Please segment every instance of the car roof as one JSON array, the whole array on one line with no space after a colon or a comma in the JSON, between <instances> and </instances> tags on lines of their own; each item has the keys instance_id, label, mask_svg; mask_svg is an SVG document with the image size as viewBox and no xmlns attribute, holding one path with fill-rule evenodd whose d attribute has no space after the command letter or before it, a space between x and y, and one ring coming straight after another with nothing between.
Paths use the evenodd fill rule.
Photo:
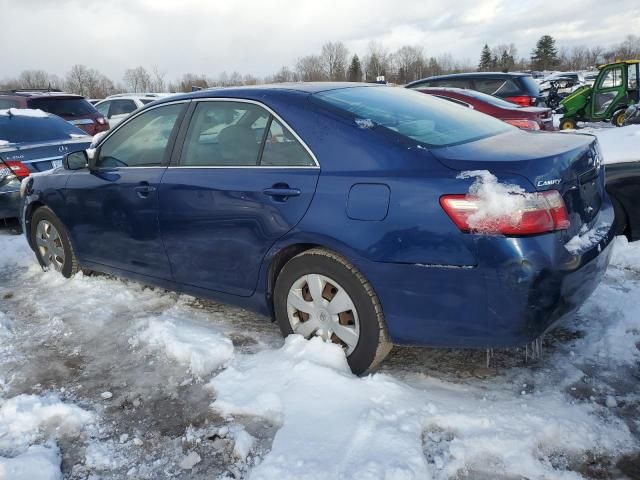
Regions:
<instances>
[{"instance_id":1,"label":"car roof","mask_svg":"<svg viewBox=\"0 0 640 480\"><path fill-rule=\"evenodd\" d=\"M441 80L459 78L475 78L496 79L517 78L531 76L531 74L522 72L466 72L464 73L459 73L433 76L414 81L408 84L407 87L427 81Z\"/></svg>"},{"instance_id":2,"label":"car roof","mask_svg":"<svg viewBox=\"0 0 640 480\"><path fill-rule=\"evenodd\" d=\"M0 96L26 97L30 98L37 97L43 97L50 98L54 97L65 98L84 98L83 96L59 91L60 90L53 90L49 91L43 90L19 89L10 90L0 91Z\"/></svg>"},{"instance_id":3,"label":"car roof","mask_svg":"<svg viewBox=\"0 0 640 480\"><path fill-rule=\"evenodd\" d=\"M154 104L169 102L186 99L197 98L220 97L240 97L244 96L253 97L261 93L272 92L292 92L312 94L332 90L361 87L375 87L396 88L378 84L373 84L358 82L293 82L289 83L282 83L246 86L226 87L215 87L182 94L177 94L166 97L161 97Z\"/></svg>"}]
</instances>

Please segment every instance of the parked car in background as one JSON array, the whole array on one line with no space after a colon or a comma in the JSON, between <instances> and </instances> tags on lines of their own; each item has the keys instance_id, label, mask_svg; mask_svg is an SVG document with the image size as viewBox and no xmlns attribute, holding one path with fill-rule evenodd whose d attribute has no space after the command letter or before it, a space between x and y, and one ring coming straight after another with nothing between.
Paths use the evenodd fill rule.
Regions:
<instances>
[{"instance_id":1,"label":"parked car in background","mask_svg":"<svg viewBox=\"0 0 640 480\"><path fill-rule=\"evenodd\" d=\"M98 111L107 118L112 128L114 127L133 112L145 105L161 98L161 94L149 93L143 93L141 94L118 94L110 96L105 99L98 102L95 106Z\"/></svg>"},{"instance_id":2,"label":"parked car in background","mask_svg":"<svg viewBox=\"0 0 640 480\"><path fill-rule=\"evenodd\" d=\"M87 99L89 103L90 103L95 106L98 102L102 101L104 99Z\"/></svg>"},{"instance_id":3,"label":"parked car in background","mask_svg":"<svg viewBox=\"0 0 640 480\"><path fill-rule=\"evenodd\" d=\"M547 76L541 81L539 87L542 92L549 89L551 85L551 81L557 81L561 80L569 83L573 86L577 86L585 84L585 77L583 72L555 72Z\"/></svg>"},{"instance_id":4,"label":"parked car in background","mask_svg":"<svg viewBox=\"0 0 640 480\"><path fill-rule=\"evenodd\" d=\"M431 87L442 88L458 88L474 90L502 98L507 101L523 106L536 106L543 101L538 85L530 74L522 73L480 72L472 72L437 76L431 77L413 82L407 85L407 88L415 89Z\"/></svg>"},{"instance_id":5,"label":"parked car in background","mask_svg":"<svg viewBox=\"0 0 640 480\"><path fill-rule=\"evenodd\" d=\"M629 241L633 241L640 240L640 208L638 208L640 201L640 151L637 162L630 162L612 163L606 165L606 188L608 193L615 208L616 218L615 226L617 235L626 235Z\"/></svg>"},{"instance_id":6,"label":"parked car in background","mask_svg":"<svg viewBox=\"0 0 640 480\"><path fill-rule=\"evenodd\" d=\"M640 103L635 103L637 104L630 105L625 112L624 119L623 123L625 126L630 125L640 124Z\"/></svg>"},{"instance_id":7,"label":"parked car in background","mask_svg":"<svg viewBox=\"0 0 640 480\"><path fill-rule=\"evenodd\" d=\"M0 109L16 108L21 109L37 109L54 114L77 126L88 134L93 135L109 129L109 125L106 119L82 96L50 90L21 89L23 90L0 91Z\"/></svg>"},{"instance_id":8,"label":"parked car in background","mask_svg":"<svg viewBox=\"0 0 640 480\"><path fill-rule=\"evenodd\" d=\"M19 217L20 196L19 191L21 181L32 173L45 171L62 165L62 161L65 153L89 146L92 137L87 136L85 132L56 116L39 110L6 109L0 111L0 219Z\"/></svg>"},{"instance_id":9,"label":"parked car in background","mask_svg":"<svg viewBox=\"0 0 640 480\"><path fill-rule=\"evenodd\" d=\"M431 87L415 89L421 92L454 101L460 104L504 121L519 128L527 130L554 130L551 108L537 107L524 107L478 91L453 88L440 88Z\"/></svg>"},{"instance_id":10,"label":"parked car in background","mask_svg":"<svg viewBox=\"0 0 640 480\"><path fill-rule=\"evenodd\" d=\"M453 347L503 347L530 343L589 297L607 268L611 250L613 209L604 189L604 170L592 162L598 141L591 136L524 132L491 117L412 90L359 83L302 83L206 90L164 99L137 111L90 149L66 155L63 171L31 177L25 186L24 230L40 264L72 276L80 266L239 305L275 317L284 335L316 336L341 346L354 373L369 371L385 357L393 343ZM499 211L487 207L482 188L492 201L502 203ZM576 249L574 238L588 231ZM64 248L52 248L51 238Z\"/></svg>"}]
</instances>

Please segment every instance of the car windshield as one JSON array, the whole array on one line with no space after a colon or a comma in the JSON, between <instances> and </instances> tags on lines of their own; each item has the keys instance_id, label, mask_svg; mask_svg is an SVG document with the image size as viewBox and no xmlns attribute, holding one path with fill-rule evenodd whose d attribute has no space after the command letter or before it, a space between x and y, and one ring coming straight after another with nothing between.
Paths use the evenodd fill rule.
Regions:
<instances>
[{"instance_id":1,"label":"car windshield","mask_svg":"<svg viewBox=\"0 0 640 480\"><path fill-rule=\"evenodd\" d=\"M74 136L85 136L86 133L69 123L58 117L35 118L31 117L0 115L0 141L5 141L11 143L24 143L57 140L68 140Z\"/></svg>"},{"instance_id":2,"label":"car windshield","mask_svg":"<svg viewBox=\"0 0 640 480\"><path fill-rule=\"evenodd\" d=\"M383 127L403 136L431 147L440 147L464 143L499 134L514 128L499 120L444 100L409 89L383 86L379 87L357 87L332 90L317 93L313 96L353 118L356 123L363 128Z\"/></svg>"},{"instance_id":3,"label":"car windshield","mask_svg":"<svg viewBox=\"0 0 640 480\"><path fill-rule=\"evenodd\" d=\"M96 108L83 98L50 97L52 98L35 98L28 101L29 108L35 109L39 109L64 117L76 117L89 115L97 113Z\"/></svg>"}]
</instances>

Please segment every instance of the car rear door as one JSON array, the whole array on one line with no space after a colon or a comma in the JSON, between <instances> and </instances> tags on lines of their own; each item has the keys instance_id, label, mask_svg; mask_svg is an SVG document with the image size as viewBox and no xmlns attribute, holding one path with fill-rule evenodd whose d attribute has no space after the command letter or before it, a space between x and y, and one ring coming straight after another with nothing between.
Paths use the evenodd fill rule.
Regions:
<instances>
[{"instance_id":1,"label":"car rear door","mask_svg":"<svg viewBox=\"0 0 640 480\"><path fill-rule=\"evenodd\" d=\"M254 292L262 260L270 247L300 221L312 200L320 170L313 154L284 121L265 106L253 101L233 99L208 99L193 103L190 123L184 125L180 137L184 138L181 149L175 148L173 162L162 179L159 192L160 212L159 217L161 234L170 260L175 280L183 284L225 293L247 296Z\"/></svg>"},{"instance_id":2,"label":"car rear door","mask_svg":"<svg viewBox=\"0 0 640 480\"><path fill-rule=\"evenodd\" d=\"M67 182L65 222L69 229L80 260L95 263L131 272L164 279L171 279L171 271L158 228L158 186L167 167L173 145L187 102L176 102L160 105L133 117L124 125L104 139L95 153L95 168L75 171Z\"/></svg>"}]
</instances>

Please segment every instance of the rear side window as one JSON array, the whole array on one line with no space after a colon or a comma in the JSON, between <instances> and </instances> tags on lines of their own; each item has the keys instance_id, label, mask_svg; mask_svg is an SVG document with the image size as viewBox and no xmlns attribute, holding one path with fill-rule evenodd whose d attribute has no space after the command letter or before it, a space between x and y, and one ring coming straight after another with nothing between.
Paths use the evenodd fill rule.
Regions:
<instances>
[{"instance_id":1,"label":"rear side window","mask_svg":"<svg viewBox=\"0 0 640 480\"><path fill-rule=\"evenodd\" d=\"M306 150L297 140L290 131L285 128L277 119L271 116L271 122L269 130L265 138L265 142L260 164L263 166L311 166L315 165L314 161Z\"/></svg>"},{"instance_id":2,"label":"rear side window","mask_svg":"<svg viewBox=\"0 0 640 480\"><path fill-rule=\"evenodd\" d=\"M107 101L95 106L99 113L106 117L108 116L109 109L111 104L111 101Z\"/></svg>"},{"instance_id":3,"label":"rear side window","mask_svg":"<svg viewBox=\"0 0 640 480\"><path fill-rule=\"evenodd\" d=\"M19 103L17 100L7 99L0 98L0 110L4 109L17 108L19 107Z\"/></svg>"},{"instance_id":4,"label":"rear side window","mask_svg":"<svg viewBox=\"0 0 640 480\"><path fill-rule=\"evenodd\" d=\"M311 97L325 104L331 109L351 119L360 127L375 130L381 128L401 136L432 147L438 147L464 143L499 134L515 128L501 121L470 109L461 108L457 105L417 91L409 89L381 86L383 87L356 87L331 90L317 93Z\"/></svg>"},{"instance_id":5,"label":"rear side window","mask_svg":"<svg viewBox=\"0 0 640 480\"><path fill-rule=\"evenodd\" d=\"M127 99L120 99L118 100L113 100L110 107L109 116L120 115L125 114L129 114L136 110L137 106L133 100Z\"/></svg>"},{"instance_id":6,"label":"rear side window","mask_svg":"<svg viewBox=\"0 0 640 480\"><path fill-rule=\"evenodd\" d=\"M56 117L40 118L17 116L0 115L0 140L16 143L37 142L55 140L69 140L72 135L86 135L86 133L64 120Z\"/></svg>"},{"instance_id":7,"label":"rear side window","mask_svg":"<svg viewBox=\"0 0 640 480\"><path fill-rule=\"evenodd\" d=\"M174 104L155 108L143 113L128 122L108 137L100 147L99 158L96 164L100 167L149 167L162 165L166 153L166 149L177 120L184 106L183 104Z\"/></svg>"},{"instance_id":8,"label":"rear side window","mask_svg":"<svg viewBox=\"0 0 640 480\"><path fill-rule=\"evenodd\" d=\"M443 79L431 81L428 86L434 87L455 88L459 88L466 89L471 88L471 83L469 79L465 78L452 78L448 79Z\"/></svg>"},{"instance_id":9,"label":"rear side window","mask_svg":"<svg viewBox=\"0 0 640 480\"><path fill-rule=\"evenodd\" d=\"M36 98L28 100L28 107L34 109L38 109L64 117L76 117L94 114L97 113L96 108L83 98L60 98L52 97L50 98Z\"/></svg>"},{"instance_id":10,"label":"rear side window","mask_svg":"<svg viewBox=\"0 0 640 480\"><path fill-rule=\"evenodd\" d=\"M490 95L504 95L518 93L519 89L511 79L476 79L474 82L474 89L480 92Z\"/></svg>"}]
</instances>

